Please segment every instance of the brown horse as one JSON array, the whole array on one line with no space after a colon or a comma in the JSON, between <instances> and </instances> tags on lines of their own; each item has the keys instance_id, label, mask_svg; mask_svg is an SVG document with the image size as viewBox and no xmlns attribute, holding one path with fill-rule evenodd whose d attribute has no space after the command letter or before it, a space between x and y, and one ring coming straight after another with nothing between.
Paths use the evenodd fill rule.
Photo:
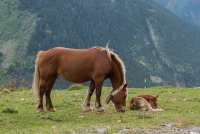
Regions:
<instances>
[{"instance_id":1,"label":"brown horse","mask_svg":"<svg viewBox=\"0 0 200 134\"><path fill-rule=\"evenodd\" d=\"M43 51L38 52L35 64L35 68L33 84L33 89L37 92L38 98L38 104L37 108L39 112L43 112L43 96L46 95L46 106L48 111L54 111L50 95L52 88L57 77L59 75L63 76L65 80L77 83L81 83L87 81L91 81L88 93L83 106L84 111L91 111L90 103L91 97L95 89L96 92L96 100L95 104L97 112L102 112L104 110L101 104L101 91L103 83L105 79L110 78L112 85L113 89L110 94L107 98L107 104L111 100L115 107L117 112L124 112L125 110L127 91L126 87L127 87L125 75L125 67L122 61L117 54L107 48L103 48L99 47L84 49L73 49L67 48L58 47Z\"/></svg>"}]
</instances>

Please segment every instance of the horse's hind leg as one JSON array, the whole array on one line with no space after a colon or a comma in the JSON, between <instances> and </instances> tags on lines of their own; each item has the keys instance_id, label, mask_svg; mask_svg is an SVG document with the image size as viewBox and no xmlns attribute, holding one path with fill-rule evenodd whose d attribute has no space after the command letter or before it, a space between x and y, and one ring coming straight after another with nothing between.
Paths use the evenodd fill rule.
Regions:
<instances>
[{"instance_id":1,"label":"horse's hind leg","mask_svg":"<svg viewBox=\"0 0 200 134\"><path fill-rule=\"evenodd\" d=\"M47 85L45 94L46 98L46 107L49 112L54 112L55 111L51 100L51 92L56 78L56 77L49 80L48 81L46 87Z\"/></svg>"},{"instance_id":2,"label":"horse's hind leg","mask_svg":"<svg viewBox=\"0 0 200 134\"><path fill-rule=\"evenodd\" d=\"M43 106L43 102L44 90L40 90L39 92L39 96L37 110L39 112L43 112L44 110Z\"/></svg>"},{"instance_id":3,"label":"horse's hind leg","mask_svg":"<svg viewBox=\"0 0 200 134\"><path fill-rule=\"evenodd\" d=\"M40 82L38 94L38 102L37 111L39 112L43 112L44 111L43 104L43 97L46 89L45 85L45 81L42 79L41 78Z\"/></svg>"},{"instance_id":4,"label":"horse's hind leg","mask_svg":"<svg viewBox=\"0 0 200 134\"><path fill-rule=\"evenodd\" d=\"M88 112L92 110L92 108L90 106L91 97L95 89L95 85L94 81L91 81L87 96L83 105L83 110L84 112Z\"/></svg>"},{"instance_id":5,"label":"horse's hind leg","mask_svg":"<svg viewBox=\"0 0 200 134\"><path fill-rule=\"evenodd\" d=\"M50 95L51 95L51 90L49 90L45 93L46 97L46 107L49 112L54 112L55 111L52 103Z\"/></svg>"}]
</instances>

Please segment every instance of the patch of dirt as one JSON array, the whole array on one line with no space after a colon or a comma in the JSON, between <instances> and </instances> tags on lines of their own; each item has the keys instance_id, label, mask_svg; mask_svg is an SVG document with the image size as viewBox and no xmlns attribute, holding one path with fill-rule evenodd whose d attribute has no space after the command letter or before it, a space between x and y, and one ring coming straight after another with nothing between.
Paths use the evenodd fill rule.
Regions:
<instances>
[{"instance_id":1,"label":"patch of dirt","mask_svg":"<svg viewBox=\"0 0 200 134\"><path fill-rule=\"evenodd\" d=\"M182 128L168 127L163 127L156 129L146 129L136 130L136 132L134 133L139 134L200 134L200 125L199 127L195 126L191 126L193 127L186 128Z\"/></svg>"},{"instance_id":2,"label":"patch of dirt","mask_svg":"<svg viewBox=\"0 0 200 134\"><path fill-rule=\"evenodd\" d=\"M161 125L161 127L153 129L138 129L130 128L120 129L116 132L113 134L200 134L200 126L194 126L186 128L177 128L172 126L174 125L168 124L163 124L165 125ZM78 132L73 132L73 134L81 134L85 133L90 134L108 134L108 129L106 128L92 128L90 129L84 129Z\"/></svg>"},{"instance_id":3,"label":"patch of dirt","mask_svg":"<svg viewBox=\"0 0 200 134\"><path fill-rule=\"evenodd\" d=\"M106 128L90 128L88 129L81 129L81 131L77 132L72 132L72 134L108 134L108 129Z\"/></svg>"}]
</instances>

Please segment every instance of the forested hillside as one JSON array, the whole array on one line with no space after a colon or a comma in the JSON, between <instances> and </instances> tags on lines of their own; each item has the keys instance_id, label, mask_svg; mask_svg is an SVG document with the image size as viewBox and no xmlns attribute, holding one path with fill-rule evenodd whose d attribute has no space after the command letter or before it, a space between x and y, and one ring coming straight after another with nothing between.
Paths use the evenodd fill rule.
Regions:
<instances>
[{"instance_id":1,"label":"forested hillside","mask_svg":"<svg viewBox=\"0 0 200 134\"><path fill-rule=\"evenodd\" d=\"M8 81L16 81L20 85L31 85L32 76L34 64L35 55L38 50L44 50L56 46L60 46L78 48L85 48L93 46L105 46L108 41L111 48L120 55L124 61L127 69L128 82L130 86L140 87L147 85L178 85L185 86L198 85L200 77L195 75L199 73L200 41L200 30L196 27L191 26L185 23L174 15L161 7L152 1L148 0L75 0L72 1L60 0L2 0L0 2L0 80L2 84Z\"/></svg>"}]
</instances>

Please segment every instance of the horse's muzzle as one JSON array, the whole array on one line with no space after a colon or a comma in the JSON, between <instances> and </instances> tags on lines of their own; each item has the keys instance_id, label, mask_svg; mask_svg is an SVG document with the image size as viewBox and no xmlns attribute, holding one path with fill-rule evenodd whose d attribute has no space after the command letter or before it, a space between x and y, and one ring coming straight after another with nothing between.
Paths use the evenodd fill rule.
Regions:
<instances>
[{"instance_id":1,"label":"horse's muzzle","mask_svg":"<svg viewBox=\"0 0 200 134\"><path fill-rule=\"evenodd\" d=\"M117 112L125 112L125 107L121 107L120 109L117 109Z\"/></svg>"}]
</instances>

